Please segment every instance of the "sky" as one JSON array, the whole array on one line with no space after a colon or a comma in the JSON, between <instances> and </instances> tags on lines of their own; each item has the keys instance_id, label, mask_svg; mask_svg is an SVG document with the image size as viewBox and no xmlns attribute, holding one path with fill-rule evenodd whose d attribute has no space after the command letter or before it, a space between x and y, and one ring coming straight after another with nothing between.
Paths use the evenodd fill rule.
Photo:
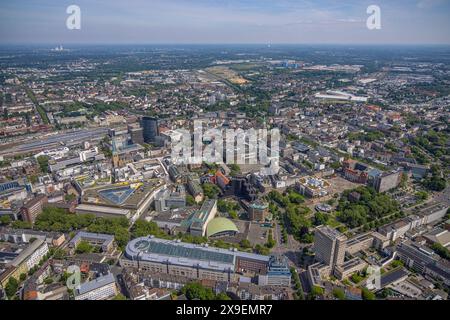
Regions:
<instances>
[{"instance_id":1,"label":"sky","mask_svg":"<svg viewBox=\"0 0 450 320\"><path fill-rule=\"evenodd\" d=\"M0 0L0 44L73 44L77 43L94 44L146 44L157 43L184 44L247 43L270 44L284 43L331 44L450 44L450 0L69 0ZM81 30L69 30L66 26L66 21L69 16L66 12L68 5L77 5L81 10ZM369 5L378 5L381 12L381 30L369 30L366 25L369 15L366 11Z\"/></svg>"}]
</instances>

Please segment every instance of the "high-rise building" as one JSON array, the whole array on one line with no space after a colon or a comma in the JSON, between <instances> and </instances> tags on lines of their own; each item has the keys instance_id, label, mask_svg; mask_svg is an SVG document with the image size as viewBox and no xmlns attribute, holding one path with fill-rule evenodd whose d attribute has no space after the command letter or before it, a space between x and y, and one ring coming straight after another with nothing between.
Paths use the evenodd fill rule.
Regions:
<instances>
[{"instance_id":1,"label":"high-rise building","mask_svg":"<svg viewBox=\"0 0 450 320\"><path fill-rule=\"evenodd\" d=\"M35 221L38 215L42 213L44 205L48 201L47 196L43 194L40 194L24 204L21 210L23 220L33 224Z\"/></svg>"},{"instance_id":2,"label":"high-rise building","mask_svg":"<svg viewBox=\"0 0 450 320\"><path fill-rule=\"evenodd\" d=\"M264 221L268 215L268 204L257 200L249 205L248 212L249 219L255 221Z\"/></svg>"},{"instance_id":3,"label":"high-rise building","mask_svg":"<svg viewBox=\"0 0 450 320\"><path fill-rule=\"evenodd\" d=\"M143 132L143 128L137 126L129 125L128 128L128 132L131 138L133 144L143 144L144 142Z\"/></svg>"},{"instance_id":4,"label":"high-rise building","mask_svg":"<svg viewBox=\"0 0 450 320\"><path fill-rule=\"evenodd\" d=\"M320 226L316 228L314 242L314 251L316 255L316 259L321 262L331 267L332 270L336 266L341 265L344 261L345 256L346 244L347 237L338 231L327 226Z\"/></svg>"},{"instance_id":5,"label":"high-rise building","mask_svg":"<svg viewBox=\"0 0 450 320\"><path fill-rule=\"evenodd\" d=\"M281 286L290 286L291 282L291 274L288 261L285 255L272 255L270 257L266 274L259 275L258 280L258 285Z\"/></svg>"},{"instance_id":6,"label":"high-rise building","mask_svg":"<svg viewBox=\"0 0 450 320\"><path fill-rule=\"evenodd\" d=\"M374 181L373 182L373 186L375 190L381 193L392 189L397 187L399 185L401 178L401 170L397 170L392 172L382 173L375 177Z\"/></svg>"},{"instance_id":7,"label":"high-rise building","mask_svg":"<svg viewBox=\"0 0 450 320\"><path fill-rule=\"evenodd\" d=\"M240 197L245 199L249 201L254 201L256 198L256 190L251 183L248 182L246 177L242 176L238 177L234 177L232 180L232 189L234 193L237 197Z\"/></svg>"},{"instance_id":8,"label":"high-rise building","mask_svg":"<svg viewBox=\"0 0 450 320\"><path fill-rule=\"evenodd\" d=\"M144 142L146 143L150 143L155 142L156 138L159 134L158 123L158 119L153 117L144 116L142 119L143 134Z\"/></svg>"}]
</instances>

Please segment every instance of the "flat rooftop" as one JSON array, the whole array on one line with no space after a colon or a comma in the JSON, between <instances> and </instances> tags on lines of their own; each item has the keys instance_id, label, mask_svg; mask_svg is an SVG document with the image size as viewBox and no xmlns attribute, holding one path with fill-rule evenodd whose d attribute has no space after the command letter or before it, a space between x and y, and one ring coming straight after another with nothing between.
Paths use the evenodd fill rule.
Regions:
<instances>
[{"instance_id":1,"label":"flat rooftop","mask_svg":"<svg viewBox=\"0 0 450 320\"><path fill-rule=\"evenodd\" d=\"M162 263L169 263L177 265L192 266L199 266L206 269L225 271L234 269L237 258L248 259L268 263L269 256L230 250L181 242L177 240L168 240L151 237L140 237L129 242L126 248L126 257L133 260L150 261Z\"/></svg>"},{"instance_id":2,"label":"flat rooftop","mask_svg":"<svg viewBox=\"0 0 450 320\"><path fill-rule=\"evenodd\" d=\"M346 236L341 233L337 230L329 227L330 226L318 226L317 229L319 231L323 234L332 239L337 239L345 241L347 238Z\"/></svg>"},{"instance_id":3,"label":"flat rooftop","mask_svg":"<svg viewBox=\"0 0 450 320\"><path fill-rule=\"evenodd\" d=\"M91 212L97 212L105 214L120 215L127 216L130 212L130 210L106 206L97 205L83 204L79 204L76 208L76 210Z\"/></svg>"},{"instance_id":4,"label":"flat rooftop","mask_svg":"<svg viewBox=\"0 0 450 320\"><path fill-rule=\"evenodd\" d=\"M113 283L115 282L115 278L114 278L113 274L110 273L104 276L101 276L91 281L81 284L77 290L76 291L76 295L78 296L94 290Z\"/></svg>"},{"instance_id":5,"label":"flat rooftop","mask_svg":"<svg viewBox=\"0 0 450 320\"><path fill-rule=\"evenodd\" d=\"M94 188L85 189L82 198L82 204L88 204L103 205L107 206L124 208L133 210L137 210L140 206L153 192L164 184L163 180L157 179L151 180L143 183L129 184L124 183L111 185L106 187Z\"/></svg>"}]
</instances>

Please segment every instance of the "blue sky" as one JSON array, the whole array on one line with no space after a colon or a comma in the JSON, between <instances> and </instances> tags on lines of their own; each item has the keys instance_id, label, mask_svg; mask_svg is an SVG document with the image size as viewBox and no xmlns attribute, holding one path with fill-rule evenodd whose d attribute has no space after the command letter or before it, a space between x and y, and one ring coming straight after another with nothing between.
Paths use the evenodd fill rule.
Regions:
<instances>
[{"instance_id":1,"label":"blue sky","mask_svg":"<svg viewBox=\"0 0 450 320\"><path fill-rule=\"evenodd\" d=\"M57 44L84 43L273 43L332 43L355 44L450 44L450 0L268 0L96 0L0 0L0 43L53 43ZM65 23L68 16L65 9L72 4L77 4L81 9L81 30L68 30ZM381 8L381 30L370 30L366 29L367 7L374 4Z\"/></svg>"}]
</instances>

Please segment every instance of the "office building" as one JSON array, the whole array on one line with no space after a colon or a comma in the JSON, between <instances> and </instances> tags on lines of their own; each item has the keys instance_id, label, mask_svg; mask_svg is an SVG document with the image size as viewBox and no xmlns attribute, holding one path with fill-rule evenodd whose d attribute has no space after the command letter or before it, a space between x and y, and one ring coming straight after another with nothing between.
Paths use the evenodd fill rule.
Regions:
<instances>
[{"instance_id":1,"label":"office building","mask_svg":"<svg viewBox=\"0 0 450 320\"><path fill-rule=\"evenodd\" d=\"M254 201L256 198L256 190L253 186L247 179L247 178L242 176L240 177L236 177L232 179L232 188L234 195L235 195L248 201Z\"/></svg>"},{"instance_id":2,"label":"office building","mask_svg":"<svg viewBox=\"0 0 450 320\"><path fill-rule=\"evenodd\" d=\"M69 248L75 249L81 241L85 241L94 246L99 246L104 253L109 252L113 249L114 245L114 236L112 235L80 231L75 235L69 243Z\"/></svg>"},{"instance_id":3,"label":"office building","mask_svg":"<svg viewBox=\"0 0 450 320\"><path fill-rule=\"evenodd\" d=\"M400 169L395 171L386 173L382 173L376 176L375 177L373 181L373 186L376 191L381 193L392 189L396 188L400 182L401 173Z\"/></svg>"},{"instance_id":4,"label":"office building","mask_svg":"<svg viewBox=\"0 0 450 320\"><path fill-rule=\"evenodd\" d=\"M47 242L48 245L59 246L65 241L65 237L64 233L60 232L52 232L40 231L27 229L1 228L0 229L0 241L11 242L11 243L20 244L28 243L32 242L32 239L41 239Z\"/></svg>"},{"instance_id":5,"label":"office building","mask_svg":"<svg viewBox=\"0 0 450 320\"><path fill-rule=\"evenodd\" d=\"M346 252L353 255L354 254L360 251L369 249L369 248L373 246L374 242L374 238L372 233L364 233L351 238L346 242Z\"/></svg>"},{"instance_id":6,"label":"office building","mask_svg":"<svg viewBox=\"0 0 450 320\"><path fill-rule=\"evenodd\" d=\"M33 224L34 223L36 218L42 211L45 203L47 203L47 196L42 194L40 194L34 198L24 204L21 211L23 220Z\"/></svg>"},{"instance_id":7,"label":"office building","mask_svg":"<svg viewBox=\"0 0 450 320\"><path fill-rule=\"evenodd\" d=\"M287 257L283 255L272 255L269 260L267 273L264 275L260 275L258 279L258 284L266 286L266 285L273 286L290 286L291 282L291 274L288 262Z\"/></svg>"},{"instance_id":8,"label":"office building","mask_svg":"<svg viewBox=\"0 0 450 320\"><path fill-rule=\"evenodd\" d=\"M107 275L101 276L91 281L81 284L75 291L75 300L105 300L110 299L116 296L118 292L116 282L113 274L109 273Z\"/></svg>"},{"instance_id":9,"label":"office building","mask_svg":"<svg viewBox=\"0 0 450 320\"><path fill-rule=\"evenodd\" d=\"M342 263L341 265L336 266L334 270L334 274L338 279L342 280L357 272L361 271L367 267L367 263L363 260L358 257L356 257Z\"/></svg>"},{"instance_id":10,"label":"office building","mask_svg":"<svg viewBox=\"0 0 450 320\"><path fill-rule=\"evenodd\" d=\"M169 209L182 208L186 207L186 200L185 189L183 185L178 185L175 190L172 191L168 189L161 190L160 192L156 194L154 204L156 212L163 212L169 210Z\"/></svg>"},{"instance_id":11,"label":"office building","mask_svg":"<svg viewBox=\"0 0 450 320\"><path fill-rule=\"evenodd\" d=\"M316 255L316 259L321 262L329 266L330 266L333 270L335 266L342 265L344 261L345 256L347 236L343 235L338 231L327 226L320 226L316 228L314 242L314 251Z\"/></svg>"},{"instance_id":12,"label":"office building","mask_svg":"<svg viewBox=\"0 0 450 320\"><path fill-rule=\"evenodd\" d=\"M131 140L133 144L140 144L142 145L144 143L143 128L140 127L135 125L129 125L128 128L128 132L130 136Z\"/></svg>"},{"instance_id":13,"label":"office building","mask_svg":"<svg viewBox=\"0 0 450 320\"><path fill-rule=\"evenodd\" d=\"M143 138L145 143L152 143L156 141L156 137L159 135L158 120L157 118L145 116L142 118Z\"/></svg>"},{"instance_id":14,"label":"office building","mask_svg":"<svg viewBox=\"0 0 450 320\"><path fill-rule=\"evenodd\" d=\"M169 197L165 200L165 205L170 208L182 208L186 206L186 194L185 189L183 185L177 185L176 189L170 193Z\"/></svg>"}]
</instances>

